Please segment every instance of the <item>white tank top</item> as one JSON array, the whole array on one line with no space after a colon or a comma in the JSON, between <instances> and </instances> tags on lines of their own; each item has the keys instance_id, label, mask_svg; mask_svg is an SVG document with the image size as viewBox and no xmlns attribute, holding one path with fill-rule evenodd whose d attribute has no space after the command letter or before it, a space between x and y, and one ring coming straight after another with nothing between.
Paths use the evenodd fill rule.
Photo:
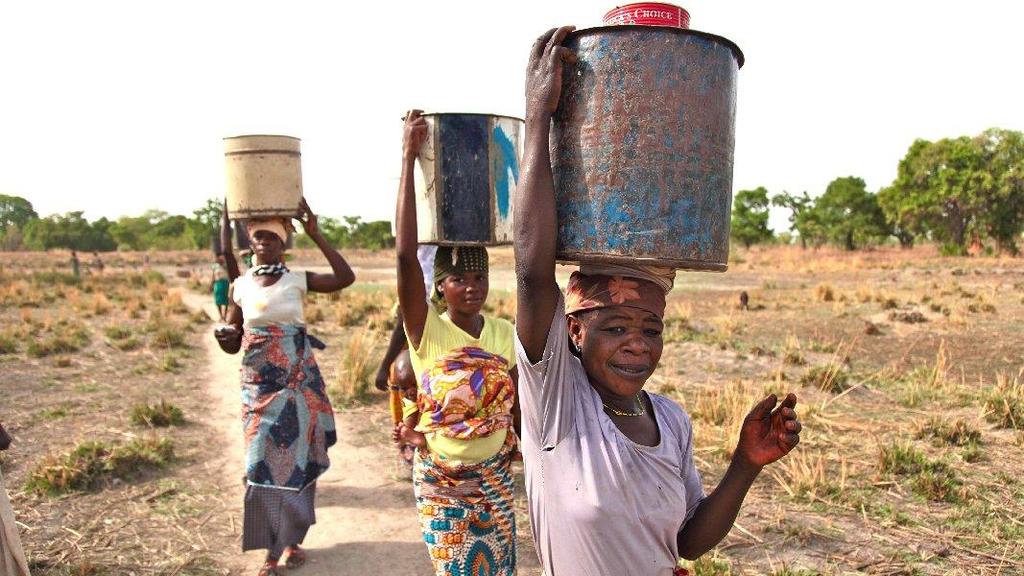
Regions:
<instances>
[{"instance_id":1,"label":"white tank top","mask_svg":"<svg viewBox=\"0 0 1024 576\"><path fill-rule=\"evenodd\" d=\"M269 286L261 286L255 282L252 269L235 280L232 287L232 299L242 310L244 321L244 327L259 327L273 325L297 325L304 326L303 300L307 290L307 276L305 271L287 272L275 283Z\"/></svg>"}]
</instances>

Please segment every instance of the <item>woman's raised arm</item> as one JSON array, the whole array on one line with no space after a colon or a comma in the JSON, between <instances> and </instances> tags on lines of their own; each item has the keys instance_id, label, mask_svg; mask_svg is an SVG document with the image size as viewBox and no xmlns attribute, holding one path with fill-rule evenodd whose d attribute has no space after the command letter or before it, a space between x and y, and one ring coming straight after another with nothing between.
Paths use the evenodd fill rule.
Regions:
<instances>
[{"instance_id":1,"label":"woman's raised arm","mask_svg":"<svg viewBox=\"0 0 1024 576\"><path fill-rule=\"evenodd\" d=\"M307 234L316 244L329 262L332 269L332 274L322 274L307 272L307 289L312 292L328 293L337 291L349 286L355 281L355 274L344 258L326 239L319 230L316 216L303 198L301 202L301 210L300 219Z\"/></svg>"},{"instance_id":2,"label":"woman's raised arm","mask_svg":"<svg viewBox=\"0 0 1024 576\"><path fill-rule=\"evenodd\" d=\"M515 251L518 301L516 323L518 335L530 360L536 363L542 355L558 298L558 289L555 277L555 259L557 224L549 146L550 123L561 95L563 63L575 62L575 54L560 44L575 27L567 26L550 30L539 38L532 47L527 71L526 86L527 107L525 147L523 159L523 179L514 201Z\"/></svg>"},{"instance_id":3,"label":"woman's raised arm","mask_svg":"<svg viewBox=\"0 0 1024 576\"><path fill-rule=\"evenodd\" d=\"M411 110L406 117L403 141L403 152L402 169L396 209L396 246L398 291L400 311L405 323L406 335L412 348L418 349L428 313L423 276L423 272L417 257L418 235L415 200L414 169L419 149L427 135L427 125L421 110Z\"/></svg>"}]
</instances>

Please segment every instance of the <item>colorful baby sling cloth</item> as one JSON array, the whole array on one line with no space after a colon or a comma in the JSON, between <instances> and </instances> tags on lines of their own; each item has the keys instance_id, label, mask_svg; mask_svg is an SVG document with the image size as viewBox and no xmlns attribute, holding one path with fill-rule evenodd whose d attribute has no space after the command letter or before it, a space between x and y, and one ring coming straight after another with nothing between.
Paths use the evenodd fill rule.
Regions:
<instances>
[{"instance_id":1,"label":"colorful baby sling cloth","mask_svg":"<svg viewBox=\"0 0 1024 576\"><path fill-rule=\"evenodd\" d=\"M477 347L462 347L438 358L434 365L423 374L418 402L421 415L416 430L425 433L435 432L445 437L462 440L470 440L488 436L499 430L508 428L512 422L511 410L514 402L515 392L506 359Z\"/></svg>"},{"instance_id":2,"label":"colorful baby sling cloth","mask_svg":"<svg viewBox=\"0 0 1024 576\"><path fill-rule=\"evenodd\" d=\"M324 382L312 352L313 346L323 344L307 335L304 327L291 325L246 328L243 340L243 356L241 372L242 392L242 415L246 446L246 474L248 483L293 490L300 490L315 481L329 466L327 449L337 441L333 411L326 393Z\"/></svg>"}]
</instances>

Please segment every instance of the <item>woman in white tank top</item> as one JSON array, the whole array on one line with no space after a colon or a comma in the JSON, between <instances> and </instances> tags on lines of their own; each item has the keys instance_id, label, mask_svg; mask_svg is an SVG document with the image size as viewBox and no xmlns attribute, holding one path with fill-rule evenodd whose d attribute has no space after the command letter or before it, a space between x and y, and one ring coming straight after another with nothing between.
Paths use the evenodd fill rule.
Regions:
<instances>
[{"instance_id":1,"label":"woman in white tank top","mask_svg":"<svg viewBox=\"0 0 1024 576\"><path fill-rule=\"evenodd\" d=\"M305 563L306 554L300 546L315 517L313 508L316 480L330 465L326 450L337 441L332 408L311 348L323 348L323 344L306 333L302 302L307 292L335 292L354 283L354 273L341 255L326 240L318 229L316 217L303 199L301 220L307 234L319 247L333 269L330 274L290 271L284 263L284 249L290 223L283 219L250 221L247 225L254 256L253 267L233 282L228 324L217 329L216 336L223 351L233 354L243 350L242 379L243 424L246 442L246 482L242 550L267 549L267 555L259 576L275 576L280 558L287 552L287 567L293 568Z\"/></svg>"}]
</instances>

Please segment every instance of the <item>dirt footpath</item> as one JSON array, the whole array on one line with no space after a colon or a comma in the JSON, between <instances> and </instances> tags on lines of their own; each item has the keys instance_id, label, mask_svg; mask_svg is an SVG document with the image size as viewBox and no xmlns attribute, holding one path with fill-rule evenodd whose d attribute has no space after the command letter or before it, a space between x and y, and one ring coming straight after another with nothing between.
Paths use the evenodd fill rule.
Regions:
<instances>
[{"instance_id":1,"label":"dirt footpath","mask_svg":"<svg viewBox=\"0 0 1024 576\"><path fill-rule=\"evenodd\" d=\"M370 417L366 410L341 411L336 416L340 442L331 449L332 466L319 481L316 506L317 522L308 535L305 544L309 552L309 564L295 573L307 576L382 573L404 575L430 575L432 571L416 518L411 483L391 480L391 453L383 458L372 442L365 448L358 441ZM206 383L211 400L210 420L224 437L210 440L226 447L214 466L225 496L235 493L237 504L232 511L240 531L243 488L240 481L244 470L244 447L239 418L239 356L224 355L212 337L201 339L208 359L209 373ZM256 574L264 555L256 551L243 554L238 552L238 563L231 566L233 573ZM216 312L208 296L182 291L183 298L190 307L204 310L215 319Z\"/></svg>"}]
</instances>

